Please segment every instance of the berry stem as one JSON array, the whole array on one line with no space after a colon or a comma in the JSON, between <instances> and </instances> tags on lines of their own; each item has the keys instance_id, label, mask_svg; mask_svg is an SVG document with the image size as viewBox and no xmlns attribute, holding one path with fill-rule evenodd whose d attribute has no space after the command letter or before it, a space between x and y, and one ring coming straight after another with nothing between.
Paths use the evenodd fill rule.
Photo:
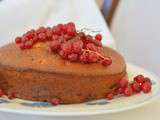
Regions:
<instances>
[{"instance_id":1,"label":"berry stem","mask_svg":"<svg viewBox=\"0 0 160 120\"><path fill-rule=\"evenodd\" d=\"M82 49L83 52L91 52L96 54L103 59L104 59L106 58L99 53L94 51L92 51L88 49Z\"/></svg>"}]
</instances>

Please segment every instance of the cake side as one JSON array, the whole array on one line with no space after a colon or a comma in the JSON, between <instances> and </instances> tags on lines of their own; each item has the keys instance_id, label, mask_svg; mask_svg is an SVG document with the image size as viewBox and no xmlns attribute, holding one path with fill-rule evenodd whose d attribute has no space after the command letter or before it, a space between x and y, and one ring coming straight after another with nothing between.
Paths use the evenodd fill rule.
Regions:
<instances>
[{"instance_id":1,"label":"cake side","mask_svg":"<svg viewBox=\"0 0 160 120\"><path fill-rule=\"evenodd\" d=\"M116 87L118 81L126 76L126 72L125 71L121 73L112 75L96 76L83 76L69 75L50 73L43 73L36 71L18 71L11 69L10 70L0 68L0 86L4 91L6 93L10 96L13 94L18 98L27 100L38 101L42 101L42 102L51 100L53 98L58 98L61 102L62 104L79 103L97 99L105 98L106 93L113 92L113 91Z\"/></svg>"}]
</instances>

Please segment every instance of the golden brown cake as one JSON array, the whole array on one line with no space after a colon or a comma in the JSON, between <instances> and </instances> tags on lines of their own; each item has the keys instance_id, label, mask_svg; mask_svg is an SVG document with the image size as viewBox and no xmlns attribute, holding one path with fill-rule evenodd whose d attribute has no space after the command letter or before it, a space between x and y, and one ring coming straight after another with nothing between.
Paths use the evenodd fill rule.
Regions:
<instances>
[{"instance_id":1,"label":"golden brown cake","mask_svg":"<svg viewBox=\"0 0 160 120\"><path fill-rule=\"evenodd\" d=\"M106 67L98 63L85 64L78 62L72 62L63 59L57 54L50 52L45 44L39 44L35 45L32 49L28 49L22 50L15 43L11 43L0 48L0 86L8 95L15 94L17 98L36 101L48 101L53 98L59 98L62 104L77 103L85 102L91 100L100 99L105 97L106 93L113 91L118 81L123 78L126 74L126 65L124 60L122 56L114 50L107 47L102 47L104 56L109 56L112 60L112 64Z\"/></svg>"}]
</instances>

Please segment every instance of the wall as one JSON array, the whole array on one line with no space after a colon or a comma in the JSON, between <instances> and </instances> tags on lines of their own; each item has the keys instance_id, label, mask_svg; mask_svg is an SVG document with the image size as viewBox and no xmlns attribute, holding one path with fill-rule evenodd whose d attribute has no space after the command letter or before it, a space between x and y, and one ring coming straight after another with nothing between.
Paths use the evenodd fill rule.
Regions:
<instances>
[{"instance_id":1,"label":"wall","mask_svg":"<svg viewBox=\"0 0 160 120\"><path fill-rule=\"evenodd\" d=\"M117 47L120 52L125 56L126 60L135 64L139 65L152 71L160 75L160 29L160 12L159 14L160 8L160 0L121 0L121 2L119 5L118 10L115 15L111 29L114 37L115 38Z\"/></svg>"}]
</instances>

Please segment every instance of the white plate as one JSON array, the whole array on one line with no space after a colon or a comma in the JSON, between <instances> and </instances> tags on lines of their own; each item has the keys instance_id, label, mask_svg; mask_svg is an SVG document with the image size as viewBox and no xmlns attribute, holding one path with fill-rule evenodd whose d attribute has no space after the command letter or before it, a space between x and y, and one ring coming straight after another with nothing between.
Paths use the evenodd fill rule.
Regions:
<instances>
[{"instance_id":1,"label":"white plate","mask_svg":"<svg viewBox=\"0 0 160 120\"><path fill-rule=\"evenodd\" d=\"M157 98L158 98L160 91L160 87L159 78L155 75L141 68L134 65L128 64L127 66L127 70L129 75L129 79L132 80L133 76L134 76L138 74L143 74L151 78L153 83L153 88L151 93L147 94L140 94L134 95L130 97L119 97L112 100L111 101L103 100L94 101L81 104L63 105L55 106L55 107L50 105L49 103L37 102L28 101L22 100L17 99L13 100L0 99L0 116L4 113L8 115L10 114L15 115L19 115L24 116L22 115L39 116L47 116L51 117L58 116L74 116L91 115L104 114L113 113L117 112L124 111L142 106L151 102Z\"/></svg>"}]
</instances>

